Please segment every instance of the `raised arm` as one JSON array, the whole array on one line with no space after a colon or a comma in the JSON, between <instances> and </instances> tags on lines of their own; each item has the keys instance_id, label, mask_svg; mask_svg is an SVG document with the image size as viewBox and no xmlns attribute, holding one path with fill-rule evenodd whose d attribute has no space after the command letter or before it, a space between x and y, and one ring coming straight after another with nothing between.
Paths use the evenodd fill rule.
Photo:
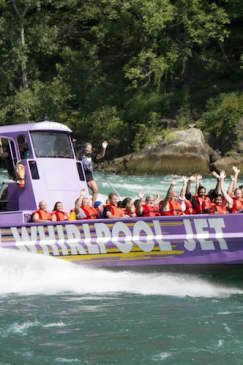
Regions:
<instances>
[{"instance_id":1,"label":"raised arm","mask_svg":"<svg viewBox=\"0 0 243 365\"><path fill-rule=\"evenodd\" d=\"M175 185L176 185L176 178L173 178L170 185L169 190L168 188L167 194L164 200L163 199L162 208L161 206L162 210L166 208L164 207L166 207L169 200L171 194L173 190Z\"/></svg>"},{"instance_id":2,"label":"raised arm","mask_svg":"<svg viewBox=\"0 0 243 365\"><path fill-rule=\"evenodd\" d=\"M200 180L201 182L202 176L200 175L196 175L196 180L195 191L195 195L199 194L198 193L198 191L200 184Z\"/></svg>"},{"instance_id":3,"label":"raised arm","mask_svg":"<svg viewBox=\"0 0 243 365\"><path fill-rule=\"evenodd\" d=\"M217 180L215 189L214 189L216 194L219 194L220 186L220 177L215 170L214 172L213 170L212 174Z\"/></svg>"},{"instance_id":4,"label":"raised arm","mask_svg":"<svg viewBox=\"0 0 243 365\"><path fill-rule=\"evenodd\" d=\"M238 178L240 171L237 167L233 166L234 175L231 176L231 183L228 188L227 193L232 196L233 195L233 191L236 189L237 185Z\"/></svg>"},{"instance_id":5,"label":"raised arm","mask_svg":"<svg viewBox=\"0 0 243 365\"><path fill-rule=\"evenodd\" d=\"M85 196L85 191L83 188L80 192L80 196L76 199L75 204L75 211L76 215L79 210L81 205L82 205L82 201Z\"/></svg>"},{"instance_id":6,"label":"raised arm","mask_svg":"<svg viewBox=\"0 0 243 365\"><path fill-rule=\"evenodd\" d=\"M96 160L98 160L104 157L105 155L106 149L108 145L108 142L106 141L105 140L102 144L102 149L100 153L96 156Z\"/></svg>"},{"instance_id":7,"label":"raised arm","mask_svg":"<svg viewBox=\"0 0 243 365\"><path fill-rule=\"evenodd\" d=\"M224 180L226 176L224 171L221 171L220 174L220 187L223 195L229 206L229 208L232 208L233 204L233 200L230 195L227 195L229 194L225 191L224 184Z\"/></svg>"},{"instance_id":8,"label":"raised arm","mask_svg":"<svg viewBox=\"0 0 243 365\"><path fill-rule=\"evenodd\" d=\"M189 179L186 177L184 176L182 177L183 183L180 193L180 199L183 200L185 199L186 192Z\"/></svg>"},{"instance_id":9,"label":"raised arm","mask_svg":"<svg viewBox=\"0 0 243 365\"><path fill-rule=\"evenodd\" d=\"M160 197L160 192L157 192L155 199L154 204L159 204L160 200L161 200Z\"/></svg>"}]
</instances>

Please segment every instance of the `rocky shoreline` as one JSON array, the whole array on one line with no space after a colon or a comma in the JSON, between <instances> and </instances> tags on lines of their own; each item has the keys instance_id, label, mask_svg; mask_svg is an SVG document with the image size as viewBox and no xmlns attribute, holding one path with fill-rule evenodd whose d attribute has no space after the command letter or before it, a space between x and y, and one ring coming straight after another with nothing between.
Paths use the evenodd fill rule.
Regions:
<instances>
[{"instance_id":1,"label":"rocky shoreline","mask_svg":"<svg viewBox=\"0 0 243 365\"><path fill-rule=\"evenodd\" d=\"M120 174L139 175L164 175L169 174L186 175L188 176L195 173L199 173L203 175L210 175L213 170L225 170L227 175L232 174L232 166L235 165L243 172L243 153L240 151L234 151L231 156L223 156L208 145L205 137L200 129L192 127L185 129L173 129L169 130L164 139L158 143L149 145L139 151L122 157L116 158L111 161L105 161L97 165L97 170L102 171Z\"/></svg>"}]
</instances>

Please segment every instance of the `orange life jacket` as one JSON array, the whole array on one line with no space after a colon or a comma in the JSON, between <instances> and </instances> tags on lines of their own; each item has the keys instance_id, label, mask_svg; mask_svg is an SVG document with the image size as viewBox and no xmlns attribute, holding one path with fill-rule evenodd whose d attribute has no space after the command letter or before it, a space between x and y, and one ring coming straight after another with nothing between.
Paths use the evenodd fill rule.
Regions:
<instances>
[{"instance_id":1,"label":"orange life jacket","mask_svg":"<svg viewBox=\"0 0 243 365\"><path fill-rule=\"evenodd\" d=\"M52 216L51 218L51 213L48 212L41 209L40 209L36 211L32 214L32 218L36 212L39 216L39 220L44 220L42 221L51 220Z\"/></svg>"},{"instance_id":2,"label":"orange life jacket","mask_svg":"<svg viewBox=\"0 0 243 365\"><path fill-rule=\"evenodd\" d=\"M168 200L169 210L167 211L163 211L161 214L161 215L166 216L174 216L181 215L183 214L181 206L179 202L178 201L174 201Z\"/></svg>"},{"instance_id":3,"label":"orange life jacket","mask_svg":"<svg viewBox=\"0 0 243 365\"><path fill-rule=\"evenodd\" d=\"M154 216L158 216L160 215L159 206L157 205L156 204L151 206L146 204L144 204L142 205L143 209L143 213L142 215L146 217Z\"/></svg>"},{"instance_id":4,"label":"orange life jacket","mask_svg":"<svg viewBox=\"0 0 243 365\"><path fill-rule=\"evenodd\" d=\"M195 214L195 210L193 208L191 201L190 201L186 199L184 201L186 209L185 208L184 214L186 215Z\"/></svg>"},{"instance_id":5,"label":"orange life jacket","mask_svg":"<svg viewBox=\"0 0 243 365\"><path fill-rule=\"evenodd\" d=\"M212 214L212 204L210 199L206 195L205 199L202 198L198 196L195 196L195 199L197 203L196 214Z\"/></svg>"},{"instance_id":6,"label":"orange life jacket","mask_svg":"<svg viewBox=\"0 0 243 365\"><path fill-rule=\"evenodd\" d=\"M233 207L229 210L231 214L232 213L236 213L242 210L243 208L243 202L241 200L234 198L233 199Z\"/></svg>"},{"instance_id":7,"label":"orange life jacket","mask_svg":"<svg viewBox=\"0 0 243 365\"><path fill-rule=\"evenodd\" d=\"M213 214L226 214L228 213L227 208L225 204L220 205L212 204L212 210Z\"/></svg>"},{"instance_id":8,"label":"orange life jacket","mask_svg":"<svg viewBox=\"0 0 243 365\"><path fill-rule=\"evenodd\" d=\"M124 216L122 208L120 208L116 206L109 204L105 205L110 208L110 213L111 211L112 216L117 217L122 217Z\"/></svg>"},{"instance_id":9,"label":"orange life jacket","mask_svg":"<svg viewBox=\"0 0 243 365\"><path fill-rule=\"evenodd\" d=\"M126 216L133 217L137 216L137 210L136 210L133 212L130 211L130 212L126 210L128 209L124 208L123 209L123 214Z\"/></svg>"},{"instance_id":10,"label":"orange life jacket","mask_svg":"<svg viewBox=\"0 0 243 365\"><path fill-rule=\"evenodd\" d=\"M68 220L68 216L67 213L60 211L54 211L50 214L53 215L57 216L56 217L56 220L59 221L61 221Z\"/></svg>"},{"instance_id":11,"label":"orange life jacket","mask_svg":"<svg viewBox=\"0 0 243 365\"><path fill-rule=\"evenodd\" d=\"M86 215L86 219L95 219L99 218L100 215L97 209L92 206L82 206L81 208L84 212Z\"/></svg>"}]
</instances>

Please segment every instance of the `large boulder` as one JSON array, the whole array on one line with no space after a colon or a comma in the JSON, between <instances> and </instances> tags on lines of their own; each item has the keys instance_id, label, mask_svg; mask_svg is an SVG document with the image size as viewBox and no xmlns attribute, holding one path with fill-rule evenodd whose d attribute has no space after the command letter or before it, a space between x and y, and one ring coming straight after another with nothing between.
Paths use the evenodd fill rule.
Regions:
<instances>
[{"instance_id":1,"label":"large boulder","mask_svg":"<svg viewBox=\"0 0 243 365\"><path fill-rule=\"evenodd\" d=\"M198 173L206 175L210 173L210 157L211 151L204 139L202 132L196 128L190 128L182 130L172 130L167 133L165 138L160 143L147 146L139 152L133 153L120 158L115 159L112 161L103 163L101 167L105 170L119 173L136 174L149 174L153 175L157 174L161 175L168 174L176 174L189 175L193 173Z\"/></svg>"}]
</instances>

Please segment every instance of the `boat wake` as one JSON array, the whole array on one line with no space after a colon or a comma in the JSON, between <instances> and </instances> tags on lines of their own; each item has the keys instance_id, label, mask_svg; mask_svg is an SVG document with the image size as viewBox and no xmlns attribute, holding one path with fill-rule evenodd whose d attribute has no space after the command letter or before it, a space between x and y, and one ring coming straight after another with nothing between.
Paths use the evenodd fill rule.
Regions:
<instances>
[{"instance_id":1,"label":"boat wake","mask_svg":"<svg viewBox=\"0 0 243 365\"><path fill-rule=\"evenodd\" d=\"M92 269L68 263L55 258L22 252L14 250L0 249L0 295L15 293L23 295L36 294L59 294L67 292L71 292L79 294L108 294L125 293L147 295L158 295L183 297L187 296L196 297L228 297L235 294L243 294L243 291L238 288L221 286L200 278L195 275L191 275L164 273L137 273L129 271L121 271L117 272L101 269Z\"/></svg>"}]
</instances>

